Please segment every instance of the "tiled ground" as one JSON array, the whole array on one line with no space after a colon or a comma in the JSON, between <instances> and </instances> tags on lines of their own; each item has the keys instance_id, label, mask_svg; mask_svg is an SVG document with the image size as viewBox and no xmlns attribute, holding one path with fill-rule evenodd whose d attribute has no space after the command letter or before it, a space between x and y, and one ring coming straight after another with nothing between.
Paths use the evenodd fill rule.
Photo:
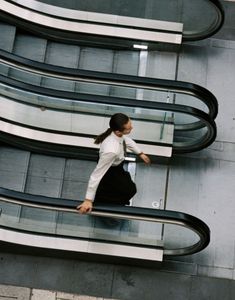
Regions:
<instances>
[{"instance_id":1,"label":"tiled ground","mask_svg":"<svg viewBox=\"0 0 235 300\"><path fill-rule=\"evenodd\" d=\"M10 300L14 299L21 300L110 300L112 299L98 297L94 297L82 295L52 291L35 289L27 288L23 287L19 287L8 285L0 285L0 300ZM113 297L112 300L114 300Z\"/></svg>"}]
</instances>

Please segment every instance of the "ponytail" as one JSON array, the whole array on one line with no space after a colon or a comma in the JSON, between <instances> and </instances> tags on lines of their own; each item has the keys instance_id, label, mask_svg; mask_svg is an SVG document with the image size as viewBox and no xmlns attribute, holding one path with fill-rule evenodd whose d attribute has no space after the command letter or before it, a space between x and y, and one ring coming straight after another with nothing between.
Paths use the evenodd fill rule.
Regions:
<instances>
[{"instance_id":1,"label":"ponytail","mask_svg":"<svg viewBox=\"0 0 235 300\"><path fill-rule=\"evenodd\" d=\"M95 144L99 144L103 142L103 140L107 137L112 133L112 129L110 128L107 129L107 130L96 137L94 142Z\"/></svg>"},{"instance_id":2,"label":"ponytail","mask_svg":"<svg viewBox=\"0 0 235 300\"><path fill-rule=\"evenodd\" d=\"M107 137L114 131L123 131L124 127L124 125L128 123L129 119L130 118L126 115L121 113L115 113L111 118L109 122L109 126L110 126L107 130L96 137L94 142L95 144L99 144L103 142L103 140Z\"/></svg>"}]
</instances>

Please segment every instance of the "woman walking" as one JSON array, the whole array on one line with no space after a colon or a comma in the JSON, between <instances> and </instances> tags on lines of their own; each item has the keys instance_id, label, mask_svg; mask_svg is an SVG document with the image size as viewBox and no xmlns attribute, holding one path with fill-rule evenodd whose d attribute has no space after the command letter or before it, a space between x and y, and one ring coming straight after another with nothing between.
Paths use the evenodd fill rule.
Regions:
<instances>
[{"instance_id":1,"label":"woman walking","mask_svg":"<svg viewBox=\"0 0 235 300\"><path fill-rule=\"evenodd\" d=\"M77 207L77 210L81 213L88 213L92 211L93 202L98 203L104 203L124 205L129 204L129 200L136 194L136 188L135 184L131 179L129 172L125 171L123 167L126 149L128 149L139 156L146 164L150 163L149 157L141 151L137 144L130 138L125 135L130 133L133 127L130 118L124 114L120 113L116 113L111 118L109 124L110 127L103 133L96 137L95 142L96 144L100 144L99 159L98 163L91 175L89 180L85 199L82 204Z\"/></svg>"}]
</instances>

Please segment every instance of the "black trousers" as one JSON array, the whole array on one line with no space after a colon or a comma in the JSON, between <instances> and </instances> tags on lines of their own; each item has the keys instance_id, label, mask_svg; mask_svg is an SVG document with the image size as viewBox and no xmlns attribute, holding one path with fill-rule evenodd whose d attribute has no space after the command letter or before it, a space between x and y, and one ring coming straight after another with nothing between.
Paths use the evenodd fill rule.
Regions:
<instances>
[{"instance_id":1,"label":"black trousers","mask_svg":"<svg viewBox=\"0 0 235 300\"><path fill-rule=\"evenodd\" d=\"M123 167L123 162L119 165L110 167L101 180L97 189L96 195L94 199L95 203L104 203L124 205L129 204L129 200L135 195L137 191L135 183L132 180L129 172L125 171Z\"/></svg>"}]
</instances>

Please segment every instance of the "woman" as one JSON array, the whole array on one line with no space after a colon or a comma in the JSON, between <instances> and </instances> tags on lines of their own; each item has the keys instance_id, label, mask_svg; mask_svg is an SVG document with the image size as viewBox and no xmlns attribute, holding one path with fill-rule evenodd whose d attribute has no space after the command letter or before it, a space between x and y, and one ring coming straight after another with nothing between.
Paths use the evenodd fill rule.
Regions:
<instances>
[{"instance_id":1,"label":"woman","mask_svg":"<svg viewBox=\"0 0 235 300\"><path fill-rule=\"evenodd\" d=\"M120 113L116 113L111 118L109 124L110 127L103 133L98 136L95 140L95 144L100 144L99 159L98 163L91 175L89 180L85 199L83 203L76 208L81 214L91 212L93 204L93 201L103 203L121 204L122 205L129 204L129 200L136 194L136 187L133 181L132 181L129 173L123 169L123 164L125 156L125 150L126 148L138 155L145 163L150 164L150 158L142 152L134 141L130 138L125 136L131 132L132 128L132 124L130 118L124 114Z\"/></svg>"}]
</instances>

